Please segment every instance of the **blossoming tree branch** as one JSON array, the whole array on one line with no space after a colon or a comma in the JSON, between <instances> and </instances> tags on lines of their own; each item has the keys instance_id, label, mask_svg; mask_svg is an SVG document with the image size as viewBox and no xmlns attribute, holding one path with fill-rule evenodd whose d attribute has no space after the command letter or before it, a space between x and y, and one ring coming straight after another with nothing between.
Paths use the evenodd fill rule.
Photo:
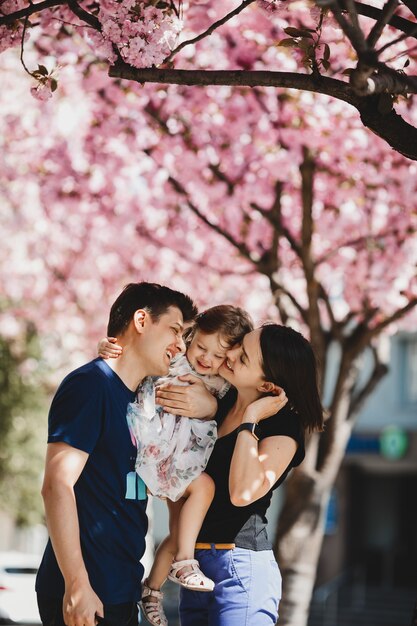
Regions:
<instances>
[{"instance_id":1,"label":"blossoming tree branch","mask_svg":"<svg viewBox=\"0 0 417 626\"><path fill-rule=\"evenodd\" d=\"M182 2L178 0L138 2L134 0L106 0L102 2L46 0L36 2L21 0L1 0L0 5L0 51L12 46L20 46L22 64L37 82L32 91L38 98L46 98L58 87L56 71L47 68L41 57L58 57L65 38L73 41L83 70L96 59L105 59L109 64L109 76L145 83L149 82L205 86L209 85L264 86L305 90L328 95L348 103L357 109L363 124L381 137L397 151L412 159L417 159L417 135L415 115L410 114L410 102L417 89L416 64L417 0L390 0L369 4L352 0L318 0L316 5L306 0L254 0L216 2L212 1ZM36 68L27 68L24 57L24 45L33 30L41 61ZM279 47L291 52L294 63L282 64ZM81 41L88 42L93 55L82 52ZM210 41L213 37L216 43L216 53Z\"/></svg>"}]
</instances>

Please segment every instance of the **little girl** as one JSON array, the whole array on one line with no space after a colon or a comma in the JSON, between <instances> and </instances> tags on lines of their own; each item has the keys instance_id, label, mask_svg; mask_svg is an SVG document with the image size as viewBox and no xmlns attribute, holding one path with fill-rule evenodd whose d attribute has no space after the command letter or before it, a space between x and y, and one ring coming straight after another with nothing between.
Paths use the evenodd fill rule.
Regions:
<instances>
[{"instance_id":1,"label":"little girl","mask_svg":"<svg viewBox=\"0 0 417 626\"><path fill-rule=\"evenodd\" d=\"M214 485L212 479L203 472L213 448L217 436L216 423L211 420L192 419L173 415L156 406L153 380L148 378L138 389L136 402L129 405L127 416L129 427L138 447L136 469L151 494L167 499L169 511L169 534L158 547L150 574L143 584L141 607L146 618L154 626L167 626L168 622L163 611L161 587L167 577L188 589L199 591L213 591L214 583L201 572L198 562L194 558L194 547L201 526L214 495ZM240 308L229 305L220 305L210 308L198 316L186 339L187 346L186 353L175 358L171 364L169 375L156 381L158 385L168 382L179 384L188 384L177 380L178 375L192 374L202 379L207 388L217 397L222 398L230 385L218 375L218 371L231 347L242 340L244 335L252 330L253 324L247 313ZM122 351L113 338L101 340L98 353L104 358L115 357Z\"/></svg>"}]
</instances>

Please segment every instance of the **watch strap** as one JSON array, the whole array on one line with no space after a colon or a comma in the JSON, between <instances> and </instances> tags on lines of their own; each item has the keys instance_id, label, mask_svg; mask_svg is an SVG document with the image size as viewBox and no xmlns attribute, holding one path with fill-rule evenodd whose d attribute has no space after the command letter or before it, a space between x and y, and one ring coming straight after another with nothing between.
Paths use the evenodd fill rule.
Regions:
<instances>
[{"instance_id":1,"label":"watch strap","mask_svg":"<svg viewBox=\"0 0 417 626\"><path fill-rule=\"evenodd\" d=\"M257 441L259 441L261 432L260 433L260 428L258 424L256 423L252 423L248 422L250 423L243 423L239 426L237 430L237 434L244 430L248 430Z\"/></svg>"}]
</instances>

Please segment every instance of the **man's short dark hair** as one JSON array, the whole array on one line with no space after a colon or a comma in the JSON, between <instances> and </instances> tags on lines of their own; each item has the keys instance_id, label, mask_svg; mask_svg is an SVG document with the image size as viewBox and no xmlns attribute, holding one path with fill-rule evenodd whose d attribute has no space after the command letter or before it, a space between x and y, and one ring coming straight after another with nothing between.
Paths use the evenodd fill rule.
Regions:
<instances>
[{"instance_id":1,"label":"man's short dark hair","mask_svg":"<svg viewBox=\"0 0 417 626\"><path fill-rule=\"evenodd\" d=\"M193 320L197 313L197 308L190 297L182 293L156 283L143 282L127 284L112 306L110 312L107 330L107 336L117 337L124 333L133 318L135 312L139 309L144 309L149 312L153 321L157 321L161 315L167 312L169 307L177 307L182 313L184 322L188 322Z\"/></svg>"}]
</instances>

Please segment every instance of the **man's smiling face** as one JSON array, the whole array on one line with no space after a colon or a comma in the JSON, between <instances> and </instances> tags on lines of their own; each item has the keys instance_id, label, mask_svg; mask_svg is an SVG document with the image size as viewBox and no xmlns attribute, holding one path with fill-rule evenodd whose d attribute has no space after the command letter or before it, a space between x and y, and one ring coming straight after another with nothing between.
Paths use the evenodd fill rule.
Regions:
<instances>
[{"instance_id":1,"label":"man's smiling face","mask_svg":"<svg viewBox=\"0 0 417 626\"><path fill-rule=\"evenodd\" d=\"M144 330L140 338L140 353L143 360L146 364L147 376L164 376L168 373L170 362L179 352L183 352L185 348L182 336L184 327L182 313L177 307L169 307L166 312L160 315L159 319L153 321L150 315L148 315Z\"/></svg>"}]
</instances>

